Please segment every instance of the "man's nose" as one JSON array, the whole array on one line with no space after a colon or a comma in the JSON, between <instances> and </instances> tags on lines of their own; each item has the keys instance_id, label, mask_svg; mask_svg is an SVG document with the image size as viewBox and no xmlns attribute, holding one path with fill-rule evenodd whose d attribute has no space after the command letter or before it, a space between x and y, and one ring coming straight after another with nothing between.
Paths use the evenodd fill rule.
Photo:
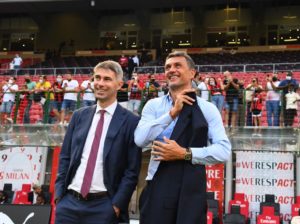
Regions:
<instances>
[{"instance_id":1,"label":"man's nose","mask_svg":"<svg viewBox=\"0 0 300 224\"><path fill-rule=\"evenodd\" d=\"M169 69L169 72L173 72L176 71L176 66L172 65Z\"/></svg>"}]
</instances>

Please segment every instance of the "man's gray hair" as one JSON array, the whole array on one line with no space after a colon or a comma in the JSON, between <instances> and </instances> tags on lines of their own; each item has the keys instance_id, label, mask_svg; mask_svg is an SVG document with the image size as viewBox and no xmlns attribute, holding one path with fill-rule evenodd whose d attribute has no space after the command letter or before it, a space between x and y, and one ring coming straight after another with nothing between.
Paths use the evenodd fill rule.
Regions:
<instances>
[{"instance_id":1,"label":"man's gray hair","mask_svg":"<svg viewBox=\"0 0 300 224\"><path fill-rule=\"evenodd\" d=\"M111 70L111 71L115 73L117 79L119 80L123 80L123 71L119 63L116 62L111 60L106 60L108 61L104 61L97 64L94 68L94 72L95 72L99 69Z\"/></svg>"},{"instance_id":2,"label":"man's gray hair","mask_svg":"<svg viewBox=\"0 0 300 224\"><path fill-rule=\"evenodd\" d=\"M193 60L186 52L180 51L175 51L171 53L167 56L166 60L170 59L168 58L179 57L184 57L186 60L189 68L192 69L196 69L195 64Z\"/></svg>"}]
</instances>

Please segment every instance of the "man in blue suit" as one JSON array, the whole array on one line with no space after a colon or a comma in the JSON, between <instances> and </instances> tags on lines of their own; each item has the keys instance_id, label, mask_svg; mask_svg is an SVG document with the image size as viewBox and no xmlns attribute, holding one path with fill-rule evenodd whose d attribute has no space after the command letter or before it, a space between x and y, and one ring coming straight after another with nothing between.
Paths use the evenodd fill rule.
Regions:
<instances>
[{"instance_id":1,"label":"man in blue suit","mask_svg":"<svg viewBox=\"0 0 300 224\"><path fill-rule=\"evenodd\" d=\"M82 108L76 111L73 115L65 136L61 151L60 157L58 174L55 187L56 213L56 224L86 224L113 224L121 222L129 223L128 210L128 205L132 194L136 186L140 169L141 161L141 149L137 147L134 141L134 131L139 120L137 116L122 107L116 101L117 91L121 88L123 75L122 68L118 63L111 61L105 61L98 64L94 69L94 93L97 100L97 105Z\"/></svg>"}]
</instances>

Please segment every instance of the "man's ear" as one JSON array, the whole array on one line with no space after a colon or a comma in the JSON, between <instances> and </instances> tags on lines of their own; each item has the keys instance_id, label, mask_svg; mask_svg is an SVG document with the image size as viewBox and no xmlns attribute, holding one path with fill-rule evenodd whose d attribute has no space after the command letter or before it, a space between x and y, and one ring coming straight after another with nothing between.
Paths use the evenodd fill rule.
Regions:
<instances>
[{"instance_id":1,"label":"man's ear","mask_svg":"<svg viewBox=\"0 0 300 224\"><path fill-rule=\"evenodd\" d=\"M190 75L191 73L191 79L193 79L195 77L196 71L195 69L191 69L190 73L191 71Z\"/></svg>"}]
</instances>

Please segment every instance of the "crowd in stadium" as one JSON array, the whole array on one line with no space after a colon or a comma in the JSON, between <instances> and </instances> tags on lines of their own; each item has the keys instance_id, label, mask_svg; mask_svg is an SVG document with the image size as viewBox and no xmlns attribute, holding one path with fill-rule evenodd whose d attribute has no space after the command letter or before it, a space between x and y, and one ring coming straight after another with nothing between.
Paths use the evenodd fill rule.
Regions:
<instances>
[{"instance_id":1,"label":"crowd in stadium","mask_svg":"<svg viewBox=\"0 0 300 224\"><path fill-rule=\"evenodd\" d=\"M299 94L296 92L299 87L299 81L294 77L292 72L277 74L265 74L259 77L256 76L240 77L241 75L227 71L222 74L208 73L197 73L192 81L193 86L197 91L198 95L208 101L211 101L218 109L222 115L226 126L259 126L263 125L274 126L289 126L298 125L299 120L295 120L298 109ZM35 76L26 74L22 76L6 76L6 79L2 81L1 114L0 119L2 124L7 123L54 123L67 124L72 112L79 107L87 106L95 104L95 98L93 94L93 75L87 75L81 77L76 75L68 74L54 76L52 75L45 75ZM133 69L128 67L128 58L123 55L118 61L127 75L123 85L118 94L118 101L125 107L137 114L139 114L147 101L152 98L168 93L168 86L165 81L164 74L142 74L132 73ZM137 66L138 61L136 61L134 66Z\"/></svg>"}]
</instances>

